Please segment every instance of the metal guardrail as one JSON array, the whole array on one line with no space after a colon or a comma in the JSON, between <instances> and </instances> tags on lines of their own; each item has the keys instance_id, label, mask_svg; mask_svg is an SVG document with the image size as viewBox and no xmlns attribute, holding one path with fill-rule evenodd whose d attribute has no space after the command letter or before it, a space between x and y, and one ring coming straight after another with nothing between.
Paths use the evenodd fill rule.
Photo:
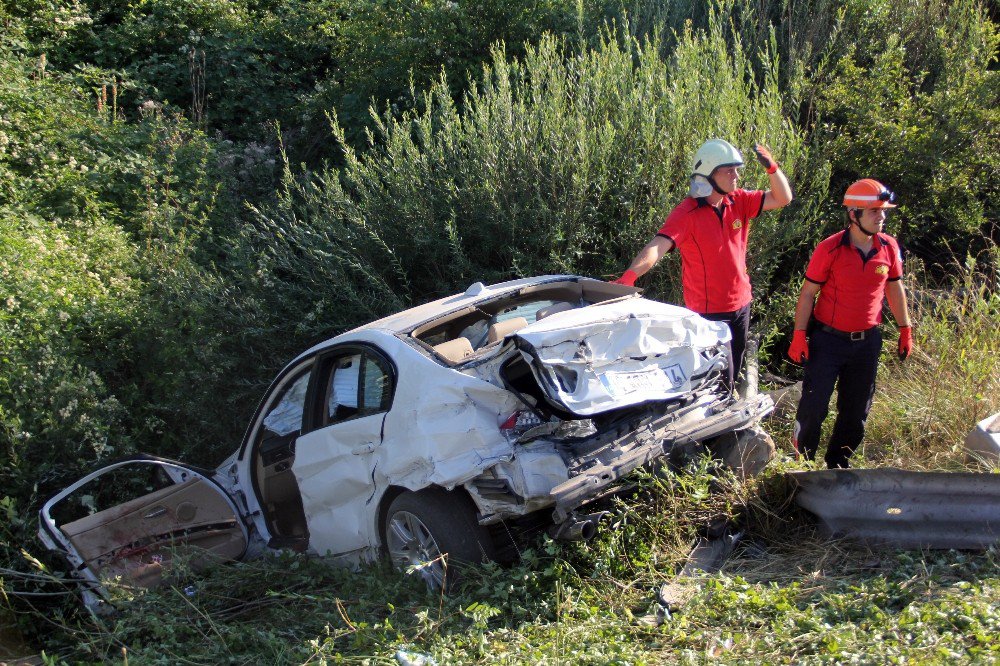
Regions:
<instances>
[{"instance_id":1,"label":"metal guardrail","mask_svg":"<svg viewBox=\"0 0 1000 666\"><path fill-rule=\"evenodd\" d=\"M853 538L874 547L984 549L1000 541L1000 474L918 472L889 468L794 472L787 474L798 486L795 496L796 503L819 517L821 529L830 536Z\"/></svg>"}]
</instances>

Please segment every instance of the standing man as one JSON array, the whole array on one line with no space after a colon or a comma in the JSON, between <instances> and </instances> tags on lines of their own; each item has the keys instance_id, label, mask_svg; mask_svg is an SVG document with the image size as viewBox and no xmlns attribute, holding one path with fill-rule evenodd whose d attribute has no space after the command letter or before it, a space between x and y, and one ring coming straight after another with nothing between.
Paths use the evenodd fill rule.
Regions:
<instances>
[{"instance_id":1,"label":"standing man","mask_svg":"<svg viewBox=\"0 0 1000 666\"><path fill-rule=\"evenodd\" d=\"M746 257L749 223L763 211L781 208L791 202L793 195L787 179L766 147L756 144L754 152L770 178L770 190L744 190L737 187L744 161L739 151L725 140L713 139L704 143L694 155L689 195L673 209L656 235L637 255L625 273L615 282L631 286L673 248L678 248L682 264L682 283L685 306L709 320L727 322L732 333L732 352L729 381L731 389L742 365L749 326L751 287L746 267Z\"/></svg>"},{"instance_id":2,"label":"standing man","mask_svg":"<svg viewBox=\"0 0 1000 666\"><path fill-rule=\"evenodd\" d=\"M825 457L828 468L848 468L849 458L863 440L866 419L871 407L882 338L879 327L884 296L899 327L898 355L902 361L912 350L912 332L904 289L900 279L903 273L902 260L897 241L882 231L887 210L895 207L895 195L877 180L862 179L847 187L843 202L847 209L848 228L820 241L809 262L795 313L793 339L787 355L796 363L806 363L802 394L797 410L793 443L798 453L811 460L815 457L835 382L838 388L837 417Z\"/></svg>"}]
</instances>

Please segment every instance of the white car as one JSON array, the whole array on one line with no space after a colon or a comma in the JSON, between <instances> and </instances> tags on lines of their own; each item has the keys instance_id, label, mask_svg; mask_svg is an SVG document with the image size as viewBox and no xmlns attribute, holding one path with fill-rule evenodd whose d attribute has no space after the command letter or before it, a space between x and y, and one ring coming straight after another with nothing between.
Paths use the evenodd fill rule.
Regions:
<instances>
[{"instance_id":1,"label":"white car","mask_svg":"<svg viewBox=\"0 0 1000 666\"><path fill-rule=\"evenodd\" d=\"M499 535L522 523L546 523L556 537L577 538L592 535L596 521L580 509L611 490L623 476L679 447L727 438L741 443L765 441L764 464L774 447L755 425L774 406L766 395L737 400L721 384L729 362L729 330L686 309L642 298L635 288L574 276L544 276L485 286L476 282L466 292L401 312L335 337L304 352L285 367L270 386L238 450L213 471L156 458L139 456L94 472L48 501L40 511L42 541L67 556L74 574L88 582L87 603L97 603L103 577L118 576L137 585L155 585L167 571L180 546L195 546L194 567L208 560L248 558L277 548L304 551L354 564L386 554L401 568L419 571L432 586L442 586L448 577L447 561L477 561L498 556Z\"/></svg>"}]
</instances>

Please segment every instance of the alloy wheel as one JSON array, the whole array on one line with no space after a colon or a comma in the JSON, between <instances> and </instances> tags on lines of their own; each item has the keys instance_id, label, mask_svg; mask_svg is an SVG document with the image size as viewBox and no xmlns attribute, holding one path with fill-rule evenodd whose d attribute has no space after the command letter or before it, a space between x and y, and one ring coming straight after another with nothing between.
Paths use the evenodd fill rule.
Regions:
<instances>
[{"instance_id":1,"label":"alloy wheel","mask_svg":"<svg viewBox=\"0 0 1000 666\"><path fill-rule=\"evenodd\" d=\"M446 574L446 560L430 531L419 517L408 511L398 511L390 518L387 533L387 549L391 560L396 567L404 572L417 571L431 589L440 589L443 585Z\"/></svg>"}]
</instances>

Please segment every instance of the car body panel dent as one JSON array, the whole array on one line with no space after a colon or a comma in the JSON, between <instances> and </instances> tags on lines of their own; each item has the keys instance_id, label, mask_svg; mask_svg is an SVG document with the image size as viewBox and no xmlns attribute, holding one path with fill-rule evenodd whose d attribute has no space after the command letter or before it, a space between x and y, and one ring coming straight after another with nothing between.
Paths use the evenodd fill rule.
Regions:
<instances>
[{"instance_id":1,"label":"car body panel dent","mask_svg":"<svg viewBox=\"0 0 1000 666\"><path fill-rule=\"evenodd\" d=\"M387 331L364 329L343 337L343 343L368 342L393 359L398 375L392 407L389 412L336 424L298 437L293 471L299 486L310 534L309 551L322 555L359 550L359 559L373 560L380 545L377 521L378 505L387 487L397 486L416 491L433 485L451 490L481 473L484 469L511 458L514 445L500 434L499 422L521 405L511 393L478 378L453 371ZM432 385L434 392L423 390Z\"/></svg>"},{"instance_id":2,"label":"car body panel dent","mask_svg":"<svg viewBox=\"0 0 1000 666\"><path fill-rule=\"evenodd\" d=\"M364 518L366 500L372 495L371 480L373 453L377 447L383 414L375 414L328 426L299 437L296 442L296 453L292 470L296 478L310 535L310 548L318 554L339 553L367 547L369 541Z\"/></svg>"},{"instance_id":3,"label":"car body panel dent","mask_svg":"<svg viewBox=\"0 0 1000 666\"><path fill-rule=\"evenodd\" d=\"M641 298L634 298L559 312L518 331L513 337L540 385L551 401L577 415L585 416L655 400L668 400L688 394L710 374L724 372L728 363L726 344L732 337L726 324L708 321L683 308Z\"/></svg>"}]
</instances>

